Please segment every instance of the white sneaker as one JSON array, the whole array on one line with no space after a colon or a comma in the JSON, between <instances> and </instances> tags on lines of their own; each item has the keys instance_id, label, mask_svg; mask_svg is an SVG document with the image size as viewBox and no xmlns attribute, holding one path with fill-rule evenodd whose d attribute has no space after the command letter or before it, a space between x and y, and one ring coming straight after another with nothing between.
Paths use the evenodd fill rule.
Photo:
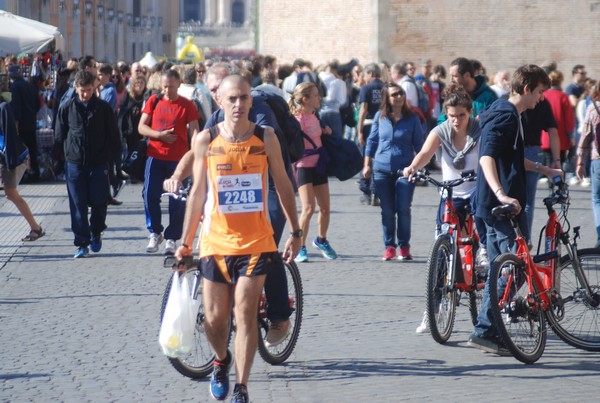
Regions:
<instances>
[{"instance_id":1,"label":"white sneaker","mask_svg":"<svg viewBox=\"0 0 600 403\"><path fill-rule=\"evenodd\" d=\"M148 253L156 253L160 244L163 240L163 235L161 234L151 233L149 237L149 241L145 251Z\"/></svg>"},{"instance_id":2,"label":"white sneaker","mask_svg":"<svg viewBox=\"0 0 600 403\"><path fill-rule=\"evenodd\" d=\"M579 179L575 176L572 177L568 180L568 184L572 186L575 185L579 184Z\"/></svg>"},{"instance_id":3,"label":"white sneaker","mask_svg":"<svg viewBox=\"0 0 600 403\"><path fill-rule=\"evenodd\" d=\"M175 254L177 246L176 243L176 241L171 239L167 239L166 242L164 250L164 255L168 256L172 256Z\"/></svg>"},{"instance_id":4,"label":"white sneaker","mask_svg":"<svg viewBox=\"0 0 600 403\"><path fill-rule=\"evenodd\" d=\"M490 264L487 254L487 250L485 249L480 247L477 252L476 261L476 266L478 266L483 268L487 268L491 265Z\"/></svg>"},{"instance_id":5,"label":"white sneaker","mask_svg":"<svg viewBox=\"0 0 600 403\"><path fill-rule=\"evenodd\" d=\"M549 180L548 179L548 178L544 176L539 179L538 178L538 183L543 184L547 184Z\"/></svg>"},{"instance_id":6,"label":"white sneaker","mask_svg":"<svg viewBox=\"0 0 600 403\"><path fill-rule=\"evenodd\" d=\"M265 346L270 347L276 346L280 344L285 340L289 333L291 322L288 318L288 320L276 322L271 323L271 325L267 333L265 340Z\"/></svg>"},{"instance_id":7,"label":"white sneaker","mask_svg":"<svg viewBox=\"0 0 600 403\"><path fill-rule=\"evenodd\" d=\"M420 325L416 328L416 333L418 334L429 333L429 321L427 312L425 311L423 315L422 321Z\"/></svg>"},{"instance_id":8,"label":"white sneaker","mask_svg":"<svg viewBox=\"0 0 600 403\"><path fill-rule=\"evenodd\" d=\"M591 186L591 179L588 177L584 177L580 184L581 187L587 187Z\"/></svg>"}]
</instances>

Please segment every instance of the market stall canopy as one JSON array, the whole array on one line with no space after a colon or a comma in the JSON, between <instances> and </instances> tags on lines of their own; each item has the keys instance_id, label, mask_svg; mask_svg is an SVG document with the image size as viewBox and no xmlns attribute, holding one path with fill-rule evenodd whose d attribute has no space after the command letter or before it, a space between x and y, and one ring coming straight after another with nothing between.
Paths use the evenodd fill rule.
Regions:
<instances>
[{"instance_id":1,"label":"market stall canopy","mask_svg":"<svg viewBox=\"0 0 600 403\"><path fill-rule=\"evenodd\" d=\"M0 57L9 54L30 53L35 53L43 51L52 41L56 40L56 49L63 49L64 45L64 39L57 27L37 21L12 14L8 12L0 10Z\"/></svg>"},{"instance_id":2,"label":"market stall canopy","mask_svg":"<svg viewBox=\"0 0 600 403\"><path fill-rule=\"evenodd\" d=\"M139 62L140 64L148 69L150 69L155 66L158 62L158 61L151 51L148 51L144 56Z\"/></svg>"}]
</instances>

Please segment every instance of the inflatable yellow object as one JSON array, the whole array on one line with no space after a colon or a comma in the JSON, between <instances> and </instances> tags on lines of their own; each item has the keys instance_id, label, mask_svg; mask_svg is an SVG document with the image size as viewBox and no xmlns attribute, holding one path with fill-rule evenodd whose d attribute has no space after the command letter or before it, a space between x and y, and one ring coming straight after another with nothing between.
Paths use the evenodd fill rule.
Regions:
<instances>
[{"instance_id":1,"label":"inflatable yellow object","mask_svg":"<svg viewBox=\"0 0 600 403\"><path fill-rule=\"evenodd\" d=\"M193 62L204 62L205 60L204 54L200 48L194 43L194 36L187 36L185 39L187 43L183 47L178 54L177 59L180 60L190 60Z\"/></svg>"}]
</instances>

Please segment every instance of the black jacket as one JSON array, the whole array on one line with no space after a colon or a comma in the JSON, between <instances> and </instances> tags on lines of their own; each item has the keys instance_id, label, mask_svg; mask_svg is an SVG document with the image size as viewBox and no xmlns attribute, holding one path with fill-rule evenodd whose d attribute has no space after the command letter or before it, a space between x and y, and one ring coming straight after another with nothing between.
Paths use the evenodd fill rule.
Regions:
<instances>
[{"instance_id":1,"label":"black jacket","mask_svg":"<svg viewBox=\"0 0 600 403\"><path fill-rule=\"evenodd\" d=\"M518 200L522 207L526 205L526 172L524 162L524 142L519 130L519 115L515 106L506 100L498 100L480 115L481 135L479 156L490 156L495 160L499 179L503 189L507 195ZM477 179L477 198L476 215L482 218L492 218L491 209L501 204L495 195L494 190L490 188L482 172ZM523 210L520 214L525 214Z\"/></svg>"},{"instance_id":2,"label":"black jacket","mask_svg":"<svg viewBox=\"0 0 600 403\"><path fill-rule=\"evenodd\" d=\"M0 97L0 136L2 136L2 141L4 145L0 147L0 164L5 166L10 170L14 169L23 162L28 154L28 148L24 145L17 132L14 115L11 106Z\"/></svg>"},{"instance_id":3,"label":"black jacket","mask_svg":"<svg viewBox=\"0 0 600 403\"><path fill-rule=\"evenodd\" d=\"M86 166L91 166L103 164L113 161L113 156L120 156L121 142L114 112L109 104L94 95L88 103L87 107L82 103L77 96L59 107L55 132L55 143L63 146L65 161Z\"/></svg>"},{"instance_id":4,"label":"black jacket","mask_svg":"<svg viewBox=\"0 0 600 403\"><path fill-rule=\"evenodd\" d=\"M39 92L35 85L26 81L22 77L14 80L11 86L11 95L12 93L11 107L13 108L15 119L19 124L20 129L31 132L36 130L36 117L41 105L40 106Z\"/></svg>"}]
</instances>

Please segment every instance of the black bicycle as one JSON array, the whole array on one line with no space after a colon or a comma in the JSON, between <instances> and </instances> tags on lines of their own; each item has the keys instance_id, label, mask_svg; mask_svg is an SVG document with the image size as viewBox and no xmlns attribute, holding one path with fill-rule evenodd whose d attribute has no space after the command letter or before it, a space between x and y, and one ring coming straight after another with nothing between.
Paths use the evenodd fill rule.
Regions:
<instances>
[{"instance_id":1,"label":"black bicycle","mask_svg":"<svg viewBox=\"0 0 600 403\"><path fill-rule=\"evenodd\" d=\"M288 335L282 343L274 346L267 346L265 338L271 324L267 316L268 304L264 291L260 297L257 316L258 322L258 351L261 357L267 362L274 365L281 364L290 356L294 349L298 339L302 321L303 305L303 292L300 274L297 265L293 261L290 263L284 262L288 286L288 297L292 313L289 319L291 323ZM194 333L194 344L192 350L184 356L175 358L167 357L172 366L180 373L187 377L196 379L205 377L212 372L215 356L208 341L204 328L204 309L202 295L202 283L203 279L198 265L199 261L191 258L183 263L187 269L180 271L180 276L186 276L191 287L191 297L197 307L196 322ZM173 276L171 276L164 292L160 312L161 323L163 318L171 287ZM164 261L164 267L176 267L181 263L174 257L166 257ZM232 311L230 322L230 329L227 344L231 341L232 334L235 330L235 318Z\"/></svg>"}]
</instances>

